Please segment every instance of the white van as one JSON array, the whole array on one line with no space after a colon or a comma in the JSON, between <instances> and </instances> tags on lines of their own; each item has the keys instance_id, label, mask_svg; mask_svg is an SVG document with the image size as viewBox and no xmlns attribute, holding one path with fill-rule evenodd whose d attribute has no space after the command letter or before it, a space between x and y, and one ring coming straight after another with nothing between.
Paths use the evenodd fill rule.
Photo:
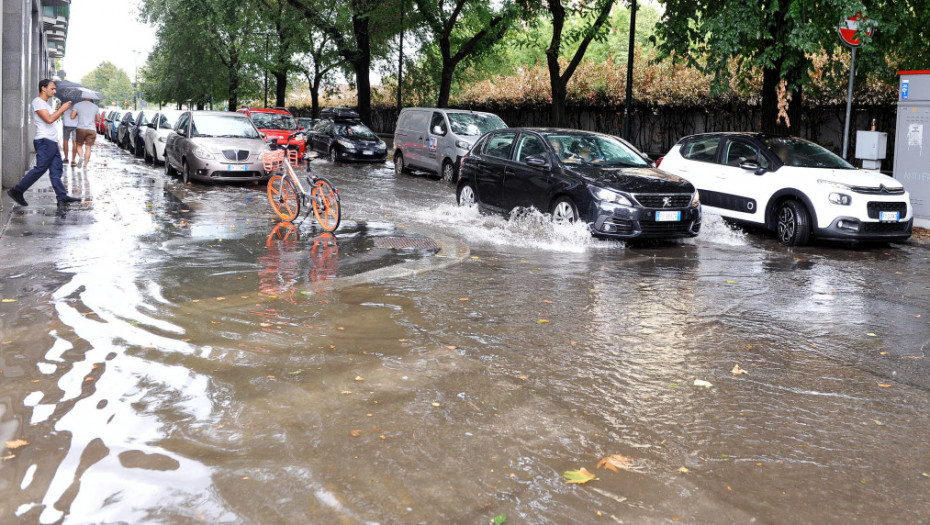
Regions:
<instances>
[{"instance_id":1,"label":"white van","mask_svg":"<svg viewBox=\"0 0 930 525\"><path fill-rule=\"evenodd\" d=\"M464 110L429 108L403 108L399 116L394 136L394 157L395 173L398 175L411 169L425 170L440 175L443 180L454 181L457 175L460 159L482 135L488 132L507 127L503 121L494 114Z\"/></svg>"}]
</instances>

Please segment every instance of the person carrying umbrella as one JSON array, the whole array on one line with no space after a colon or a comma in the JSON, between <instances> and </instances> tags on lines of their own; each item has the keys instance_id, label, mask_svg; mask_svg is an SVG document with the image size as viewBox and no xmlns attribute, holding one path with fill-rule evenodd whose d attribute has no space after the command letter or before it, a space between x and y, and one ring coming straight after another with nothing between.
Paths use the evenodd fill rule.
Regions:
<instances>
[{"instance_id":1,"label":"person carrying umbrella","mask_svg":"<svg viewBox=\"0 0 930 525\"><path fill-rule=\"evenodd\" d=\"M91 155L91 149L95 142L96 134L95 121L98 117L98 106L91 101L91 97L87 96L80 102L74 105L73 109L70 113L70 117L76 120L76 137L74 143L74 156L79 156L79 148L83 147L83 166L86 170L90 161Z\"/></svg>"},{"instance_id":2,"label":"person carrying umbrella","mask_svg":"<svg viewBox=\"0 0 930 525\"><path fill-rule=\"evenodd\" d=\"M53 112L47 101L56 93L55 83L49 79L42 79L39 83L39 95L31 103L32 110L36 115L35 121L36 129L34 144L36 155L36 165L23 178L17 185L9 189L8 193L15 202L22 206L28 206L23 194L30 187L47 171L59 205L77 202L82 200L68 195L61 180L63 169L62 160L58 142L58 130L55 124L62 114L70 108L72 102L65 102L57 111Z\"/></svg>"}]
</instances>

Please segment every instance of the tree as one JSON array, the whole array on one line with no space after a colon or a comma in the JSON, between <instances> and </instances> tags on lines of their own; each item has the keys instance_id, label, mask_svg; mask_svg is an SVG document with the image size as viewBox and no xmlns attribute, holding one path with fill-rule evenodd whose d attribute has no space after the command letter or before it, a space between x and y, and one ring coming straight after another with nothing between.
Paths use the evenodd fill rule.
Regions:
<instances>
[{"instance_id":1,"label":"tree","mask_svg":"<svg viewBox=\"0 0 930 525\"><path fill-rule=\"evenodd\" d=\"M392 18L387 15L393 6L390 0L349 0L345 2L335 3L322 0L288 0L288 2L305 15L307 23L311 23L328 37L337 51L349 64L355 74L358 104L358 112L362 121L371 124L371 88L370 73L373 57L373 50L385 46L389 37L397 28L389 22ZM372 20L378 20L378 24L372 25Z\"/></svg>"},{"instance_id":2,"label":"tree","mask_svg":"<svg viewBox=\"0 0 930 525\"><path fill-rule=\"evenodd\" d=\"M318 34L311 38L311 46L309 51L306 55L306 64L301 68L307 78L308 85L311 95L311 109L313 118L319 118L320 112L319 103L320 89L324 80L331 71L337 67L337 55L327 36L323 34Z\"/></svg>"},{"instance_id":3,"label":"tree","mask_svg":"<svg viewBox=\"0 0 930 525\"><path fill-rule=\"evenodd\" d=\"M593 40L603 36L607 21L615 0L597 0L593 2L585 2L569 3L567 7L562 0L547 0L547 6L552 24L552 37L546 53L546 58L550 79L552 101L551 114L551 126L564 127L567 122L565 111L568 83L585 54L586 50ZM564 47L577 43L576 50L563 71L559 60ZM581 21L577 27L565 34L566 21L571 14Z\"/></svg>"},{"instance_id":4,"label":"tree","mask_svg":"<svg viewBox=\"0 0 930 525\"><path fill-rule=\"evenodd\" d=\"M105 61L82 78L80 83L89 88L101 92L105 97L101 102L102 105L113 105L121 102L132 93L132 87L130 79L127 73L118 68L109 61Z\"/></svg>"},{"instance_id":5,"label":"tree","mask_svg":"<svg viewBox=\"0 0 930 525\"><path fill-rule=\"evenodd\" d=\"M687 0L665 0L665 14L657 29L660 49L665 55L687 60L692 65L714 76L713 90L718 93L729 89L731 79L735 74L737 82L745 85L745 80L761 69L763 76L762 99L762 132L786 132L788 123L800 123L804 86L810 82L809 75L812 65L808 54L837 50L836 25L841 18L865 10L860 0L825 0L815 5L803 0L749 0L735 3L724 0L707 0L697 3ZM778 89L783 80L791 98L787 113L788 119L779 124Z\"/></svg>"},{"instance_id":6,"label":"tree","mask_svg":"<svg viewBox=\"0 0 930 525\"><path fill-rule=\"evenodd\" d=\"M451 0L447 5L446 0L415 0L419 12L433 39L433 43L438 46L441 58L441 67L437 107L443 108L448 106L454 72L459 63L471 55L483 53L499 42L514 20L515 4L506 4L495 10L491 4L482 0Z\"/></svg>"}]
</instances>

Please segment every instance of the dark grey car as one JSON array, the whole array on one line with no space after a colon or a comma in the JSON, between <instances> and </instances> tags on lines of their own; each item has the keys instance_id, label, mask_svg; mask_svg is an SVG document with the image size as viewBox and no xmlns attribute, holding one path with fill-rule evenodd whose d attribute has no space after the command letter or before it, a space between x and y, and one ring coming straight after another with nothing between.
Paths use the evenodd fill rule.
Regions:
<instances>
[{"instance_id":1,"label":"dark grey car","mask_svg":"<svg viewBox=\"0 0 930 525\"><path fill-rule=\"evenodd\" d=\"M165 172L170 175L180 172L182 179L185 183L193 180L227 182L234 181L265 181L269 178L264 170L262 156L269 148L248 116L242 113L214 111L188 111L181 114L172 132L168 134L165 149Z\"/></svg>"}]
</instances>

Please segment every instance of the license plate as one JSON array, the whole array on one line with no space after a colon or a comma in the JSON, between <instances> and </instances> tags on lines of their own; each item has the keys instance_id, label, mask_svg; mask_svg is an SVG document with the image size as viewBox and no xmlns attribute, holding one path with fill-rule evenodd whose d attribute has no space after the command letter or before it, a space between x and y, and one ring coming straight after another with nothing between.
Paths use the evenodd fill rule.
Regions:
<instances>
[{"instance_id":1,"label":"license plate","mask_svg":"<svg viewBox=\"0 0 930 525\"><path fill-rule=\"evenodd\" d=\"M681 211L657 211L655 215L655 219L657 222L676 221L681 221Z\"/></svg>"},{"instance_id":2,"label":"license plate","mask_svg":"<svg viewBox=\"0 0 930 525\"><path fill-rule=\"evenodd\" d=\"M900 219L900 212L894 212L885 211L881 212L879 218L881 222L898 222Z\"/></svg>"},{"instance_id":3,"label":"license plate","mask_svg":"<svg viewBox=\"0 0 930 525\"><path fill-rule=\"evenodd\" d=\"M244 171L242 172L248 171L248 166L246 165L227 165L226 168L227 171Z\"/></svg>"},{"instance_id":4,"label":"license plate","mask_svg":"<svg viewBox=\"0 0 930 525\"><path fill-rule=\"evenodd\" d=\"M363 150L363 155L372 155L375 153L371 150Z\"/></svg>"}]
</instances>

